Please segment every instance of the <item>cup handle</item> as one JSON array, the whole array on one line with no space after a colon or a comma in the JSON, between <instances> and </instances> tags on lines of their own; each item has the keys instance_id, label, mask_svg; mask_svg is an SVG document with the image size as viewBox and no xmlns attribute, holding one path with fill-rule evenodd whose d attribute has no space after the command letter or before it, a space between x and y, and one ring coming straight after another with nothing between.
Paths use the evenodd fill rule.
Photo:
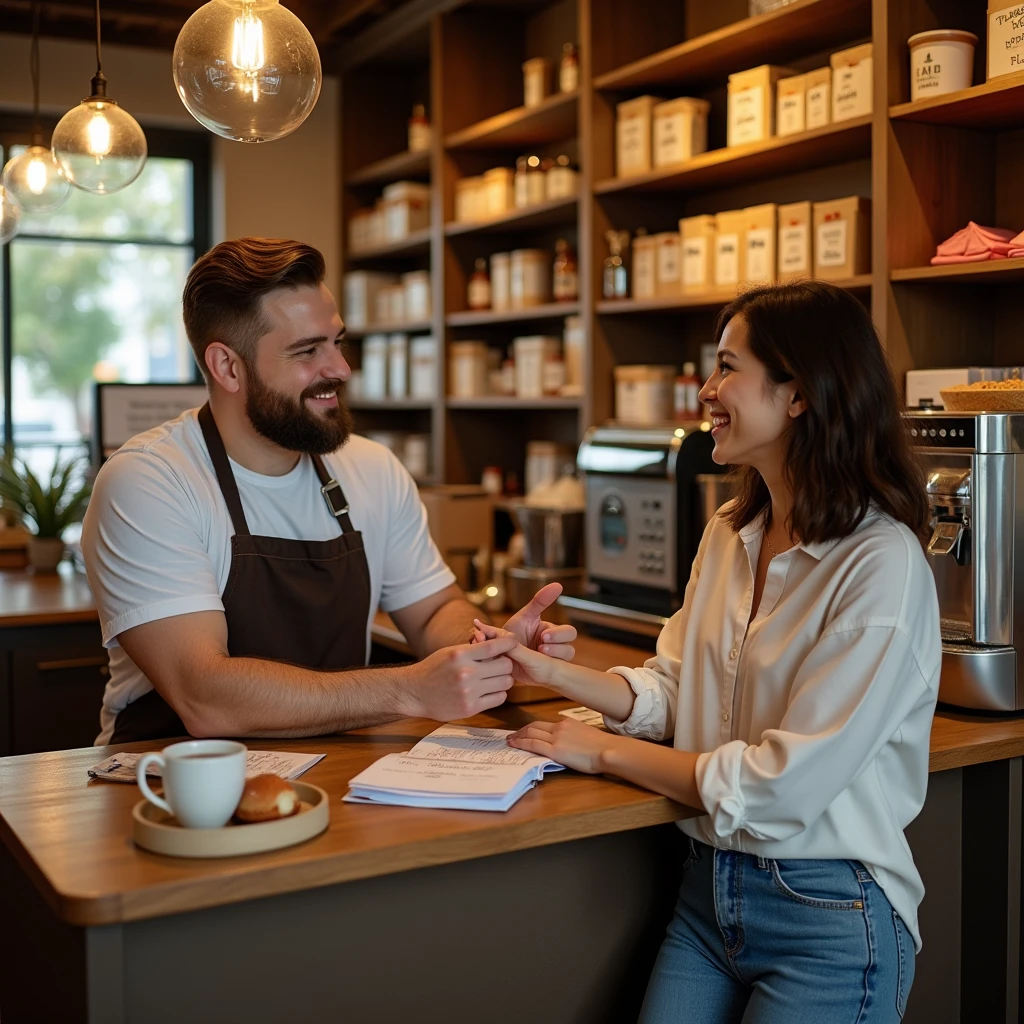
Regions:
<instances>
[{"instance_id":1,"label":"cup handle","mask_svg":"<svg viewBox=\"0 0 1024 1024\"><path fill-rule=\"evenodd\" d=\"M153 793L146 778L146 768L153 763L158 764L163 772L165 768L165 761L159 753L147 753L138 761L136 770L137 780L140 789L147 800L168 813L174 815L170 805L162 798Z\"/></svg>"}]
</instances>

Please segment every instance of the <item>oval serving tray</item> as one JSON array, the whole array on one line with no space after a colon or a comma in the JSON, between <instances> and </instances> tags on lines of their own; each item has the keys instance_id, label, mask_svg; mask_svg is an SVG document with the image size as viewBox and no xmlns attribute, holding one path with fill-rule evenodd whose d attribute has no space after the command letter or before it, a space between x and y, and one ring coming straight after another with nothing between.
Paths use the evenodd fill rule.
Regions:
<instances>
[{"instance_id":1,"label":"oval serving tray","mask_svg":"<svg viewBox=\"0 0 1024 1024\"><path fill-rule=\"evenodd\" d=\"M312 784L295 781L290 783L300 796L300 812L289 817L266 822L246 824L229 824L219 829L190 829L182 827L174 817L143 798L133 808L133 839L137 845L150 851L176 857L213 858L243 855L279 849L307 840L323 832L329 824L329 798L324 790Z\"/></svg>"}]
</instances>

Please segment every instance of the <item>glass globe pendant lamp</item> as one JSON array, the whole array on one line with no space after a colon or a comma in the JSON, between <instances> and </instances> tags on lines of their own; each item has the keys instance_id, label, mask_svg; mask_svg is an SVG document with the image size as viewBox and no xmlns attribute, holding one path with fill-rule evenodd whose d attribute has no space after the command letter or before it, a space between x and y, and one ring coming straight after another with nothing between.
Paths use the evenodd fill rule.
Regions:
<instances>
[{"instance_id":1,"label":"glass globe pendant lamp","mask_svg":"<svg viewBox=\"0 0 1024 1024\"><path fill-rule=\"evenodd\" d=\"M21 208L4 186L0 186L0 246L9 242L16 236L19 229L22 215Z\"/></svg>"},{"instance_id":2,"label":"glass globe pendant lamp","mask_svg":"<svg viewBox=\"0 0 1024 1024\"><path fill-rule=\"evenodd\" d=\"M98 194L109 194L124 188L136 179L143 169L147 154L146 138L137 121L106 94L106 82L101 61L99 0L96 0L96 27L97 71L91 82L92 94L64 116L54 130L51 144L55 158L65 177L75 186L85 191Z\"/></svg>"},{"instance_id":3,"label":"glass globe pendant lamp","mask_svg":"<svg viewBox=\"0 0 1024 1024\"><path fill-rule=\"evenodd\" d=\"M211 0L191 15L178 36L172 56L173 81L184 106L205 127L223 138L244 142L264 142L281 138L298 128L315 106L322 84L321 64L315 41L299 19L276 0Z\"/></svg>"},{"instance_id":4,"label":"glass globe pendant lamp","mask_svg":"<svg viewBox=\"0 0 1024 1024\"><path fill-rule=\"evenodd\" d=\"M44 145L39 119L39 0L32 0L33 30L30 57L30 67L33 89L33 130L32 145L22 153L12 158L3 169L2 183L7 192L28 213L53 211L63 204L72 190L54 159L51 150Z\"/></svg>"}]
</instances>

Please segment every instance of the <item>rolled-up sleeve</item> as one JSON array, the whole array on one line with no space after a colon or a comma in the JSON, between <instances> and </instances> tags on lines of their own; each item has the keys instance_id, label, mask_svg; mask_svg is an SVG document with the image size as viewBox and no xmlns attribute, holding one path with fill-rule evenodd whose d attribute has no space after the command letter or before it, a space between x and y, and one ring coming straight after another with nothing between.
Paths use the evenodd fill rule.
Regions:
<instances>
[{"instance_id":1,"label":"rolled-up sleeve","mask_svg":"<svg viewBox=\"0 0 1024 1024\"><path fill-rule=\"evenodd\" d=\"M716 834L724 837L742 829L758 840L786 840L806 830L874 758L911 711L924 700L933 703L935 695L915 657L910 640L898 626L867 621L828 629L804 660L794 681L789 705L780 726L765 730L756 745L736 739L698 757L696 768L697 787Z\"/></svg>"}]
</instances>

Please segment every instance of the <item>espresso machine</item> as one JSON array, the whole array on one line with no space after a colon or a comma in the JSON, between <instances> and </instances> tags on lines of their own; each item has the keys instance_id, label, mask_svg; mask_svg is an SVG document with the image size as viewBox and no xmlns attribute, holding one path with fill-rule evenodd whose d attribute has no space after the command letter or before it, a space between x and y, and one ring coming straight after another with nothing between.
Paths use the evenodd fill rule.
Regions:
<instances>
[{"instance_id":1,"label":"espresso machine","mask_svg":"<svg viewBox=\"0 0 1024 1024\"><path fill-rule=\"evenodd\" d=\"M906 413L915 454L924 472L931 517L927 557L935 579L939 599L943 654L939 701L962 708L1009 712L1024 710L1024 680L1018 646L1024 653L1024 413L920 411Z\"/></svg>"},{"instance_id":2,"label":"espresso machine","mask_svg":"<svg viewBox=\"0 0 1024 1024\"><path fill-rule=\"evenodd\" d=\"M574 621L606 627L606 633L617 632L655 638L669 616L679 607L711 505L711 514L729 495L715 485L724 480L725 467L715 464L710 455L715 445L706 423L694 422L660 427L601 426L589 429L578 450L577 466L584 476L586 497L585 536L586 585L583 595L561 599Z\"/></svg>"}]
</instances>

